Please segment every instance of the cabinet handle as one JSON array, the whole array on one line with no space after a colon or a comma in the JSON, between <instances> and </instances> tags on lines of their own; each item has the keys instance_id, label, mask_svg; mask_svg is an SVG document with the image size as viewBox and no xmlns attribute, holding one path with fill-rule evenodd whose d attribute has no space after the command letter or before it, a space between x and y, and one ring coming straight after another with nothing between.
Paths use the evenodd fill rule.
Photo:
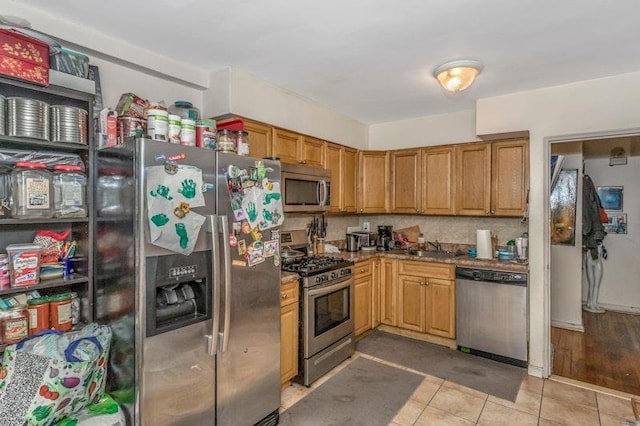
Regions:
<instances>
[{"instance_id":1,"label":"cabinet handle","mask_svg":"<svg viewBox=\"0 0 640 426\"><path fill-rule=\"evenodd\" d=\"M415 212L420 213L420 210L418 209L415 210L417 211Z\"/></svg>"},{"instance_id":2,"label":"cabinet handle","mask_svg":"<svg viewBox=\"0 0 640 426\"><path fill-rule=\"evenodd\" d=\"M429 284L429 280L426 280L425 285L428 286Z\"/></svg>"},{"instance_id":3,"label":"cabinet handle","mask_svg":"<svg viewBox=\"0 0 640 426\"><path fill-rule=\"evenodd\" d=\"M491 213L487 210L486 212L485 210L485 214L488 215Z\"/></svg>"},{"instance_id":4,"label":"cabinet handle","mask_svg":"<svg viewBox=\"0 0 640 426\"><path fill-rule=\"evenodd\" d=\"M420 281L420 286L425 286L425 282L423 280L421 283Z\"/></svg>"},{"instance_id":5,"label":"cabinet handle","mask_svg":"<svg viewBox=\"0 0 640 426\"><path fill-rule=\"evenodd\" d=\"M361 269L360 272L362 273L366 270L363 269Z\"/></svg>"},{"instance_id":6,"label":"cabinet handle","mask_svg":"<svg viewBox=\"0 0 640 426\"><path fill-rule=\"evenodd\" d=\"M299 160L298 163L301 164L306 164L306 160Z\"/></svg>"},{"instance_id":7,"label":"cabinet handle","mask_svg":"<svg viewBox=\"0 0 640 426\"><path fill-rule=\"evenodd\" d=\"M491 211L491 215L495 215L495 211Z\"/></svg>"},{"instance_id":8,"label":"cabinet handle","mask_svg":"<svg viewBox=\"0 0 640 426\"><path fill-rule=\"evenodd\" d=\"M285 293L281 293L281 298L284 300L289 296Z\"/></svg>"}]
</instances>

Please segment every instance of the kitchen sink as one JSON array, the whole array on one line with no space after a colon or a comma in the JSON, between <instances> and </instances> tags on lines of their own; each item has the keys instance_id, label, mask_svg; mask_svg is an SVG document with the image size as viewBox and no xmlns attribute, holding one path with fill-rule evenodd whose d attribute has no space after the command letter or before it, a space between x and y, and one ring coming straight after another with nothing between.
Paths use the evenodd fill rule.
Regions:
<instances>
[{"instance_id":1,"label":"kitchen sink","mask_svg":"<svg viewBox=\"0 0 640 426\"><path fill-rule=\"evenodd\" d=\"M407 254L414 256L420 257L437 258L451 258L462 255L463 253L446 251L414 250L407 250Z\"/></svg>"}]
</instances>

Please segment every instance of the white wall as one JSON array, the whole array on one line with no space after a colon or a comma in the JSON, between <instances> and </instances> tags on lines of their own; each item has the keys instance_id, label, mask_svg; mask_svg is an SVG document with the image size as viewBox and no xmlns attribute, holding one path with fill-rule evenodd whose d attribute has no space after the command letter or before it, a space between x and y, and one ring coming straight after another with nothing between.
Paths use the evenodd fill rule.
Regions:
<instances>
[{"instance_id":1,"label":"white wall","mask_svg":"<svg viewBox=\"0 0 640 426\"><path fill-rule=\"evenodd\" d=\"M423 117L392 122L371 125L369 132L369 149L378 150L383 150L440 145L469 142L478 140L475 127L475 109L457 112Z\"/></svg>"},{"instance_id":2,"label":"white wall","mask_svg":"<svg viewBox=\"0 0 640 426\"><path fill-rule=\"evenodd\" d=\"M603 242L608 252L608 258L603 261L603 275L598 303L606 309L627 312L640 313L640 289L637 284L640 272L640 223L638 219L640 215L640 157L629 157L627 165L609 166L609 158L585 160L585 169L596 186L623 186L623 208L628 220L627 234L608 233ZM586 285L583 294L583 299L586 300Z\"/></svg>"},{"instance_id":3,"label":"white wall","mask_svg":"<svg viewBox=\"0 0 640 426\"><path fill-rule=\"evenodd\" d=\"M582 331L584 330L582 318L582 217L582 154L580 150L577 154L570 155L565 153L563 169L578 169L577 182L575 227L575 245L551 245L550 260L550 269L551 279L550 283L551 301L551 322L553 326ZM554 144L554 148L558 145L571 145L569 144ZM559 152L555 148L552 153Z\"/></svg>"},{"instance_id":4,"label":"white wall","mask_svg":"<svg viewBox=\"0 0 640 426\"><path fill-rule=\"evenodd\" d=\"M212 116L227 112L250 118L301 133L311 135L326 140L365 150L368 146L368 126L335 111L280 88L253 75L244 71L236 69L230 69L220 72L212 73L213 87L223 86L228 81L229 93L228 99L215 99L216 94L205 93L205 115Z\"/></svg>"},{"instance_id":5,"label":"white wall","mask_svg":"<svg viewBox=\"0 0 640 426\"><path fill-rule=\"evenodd\" d=\"M530 373L545 376L550 373L549 318L549 286L548 265L549 261L548 196L548 138L571 139L571 135L604 132L625 134L621 129L631 129L638 126L640 114L640 73L631 73L613 77L491 98L481 99L477 102L476 129L478 135L526 130L530 131L530 254Z\"/></svg>"}]
</instances>

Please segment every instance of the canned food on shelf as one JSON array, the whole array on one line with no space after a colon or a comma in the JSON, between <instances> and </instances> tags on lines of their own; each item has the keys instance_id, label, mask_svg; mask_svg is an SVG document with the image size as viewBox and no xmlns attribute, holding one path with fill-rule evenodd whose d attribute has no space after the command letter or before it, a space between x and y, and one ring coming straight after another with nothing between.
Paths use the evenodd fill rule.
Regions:
<instances>
[{"instance_id":1,"label":"canned food on shelf","mask_svg":"<svg viewBox=\"0 0 640 426\"><path fill-rule=\"evenodd\" d=\"M71 293L63 293L54 295L49 298L50 304L50 324L51 328L61 331L69 331L72 327L72 297Z\"/></svg>"},{"instance_id":2,"label":"canned food on shelf","mask_svg":"<svg viewBox=\"0 0 640 426\"><path fill-rule=\"evenodd\" d=\"M48 298L44 297L30 299L27 303L27 308L29 316L29 335L33 335L39 332L50 328L50 304Z\"/></svg>"},{"instance_id":3,"label":"canned food on shelf","mask_svg":"<svg viewBox=\"0 0 640 426\"><path fill-rule=\"evenodd\" d=\"M4 312L2 316L1 324L2 344L13 344L18 342L27 337L28 337L29 325L29 315L25 306L15 306Z\"/></svg>"}]
</instances>

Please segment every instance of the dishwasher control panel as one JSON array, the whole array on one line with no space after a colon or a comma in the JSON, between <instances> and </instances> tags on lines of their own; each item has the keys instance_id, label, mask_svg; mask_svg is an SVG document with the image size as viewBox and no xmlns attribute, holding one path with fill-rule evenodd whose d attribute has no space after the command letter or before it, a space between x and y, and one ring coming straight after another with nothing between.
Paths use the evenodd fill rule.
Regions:
<instances>
[{"instance_id":1,"label":"dishwasher control panel","mask_svg":"<svg viewBox=\"0 0 640 426\"><path fill-rule=\"evenodd\" d=\"M458 267L456 270L456 278L466 279L478 281L501 283L507 283L519 285L527 285L527 274L525 273L500 271L469 268L462 268Z\"/></svg>"}]
</instances>

